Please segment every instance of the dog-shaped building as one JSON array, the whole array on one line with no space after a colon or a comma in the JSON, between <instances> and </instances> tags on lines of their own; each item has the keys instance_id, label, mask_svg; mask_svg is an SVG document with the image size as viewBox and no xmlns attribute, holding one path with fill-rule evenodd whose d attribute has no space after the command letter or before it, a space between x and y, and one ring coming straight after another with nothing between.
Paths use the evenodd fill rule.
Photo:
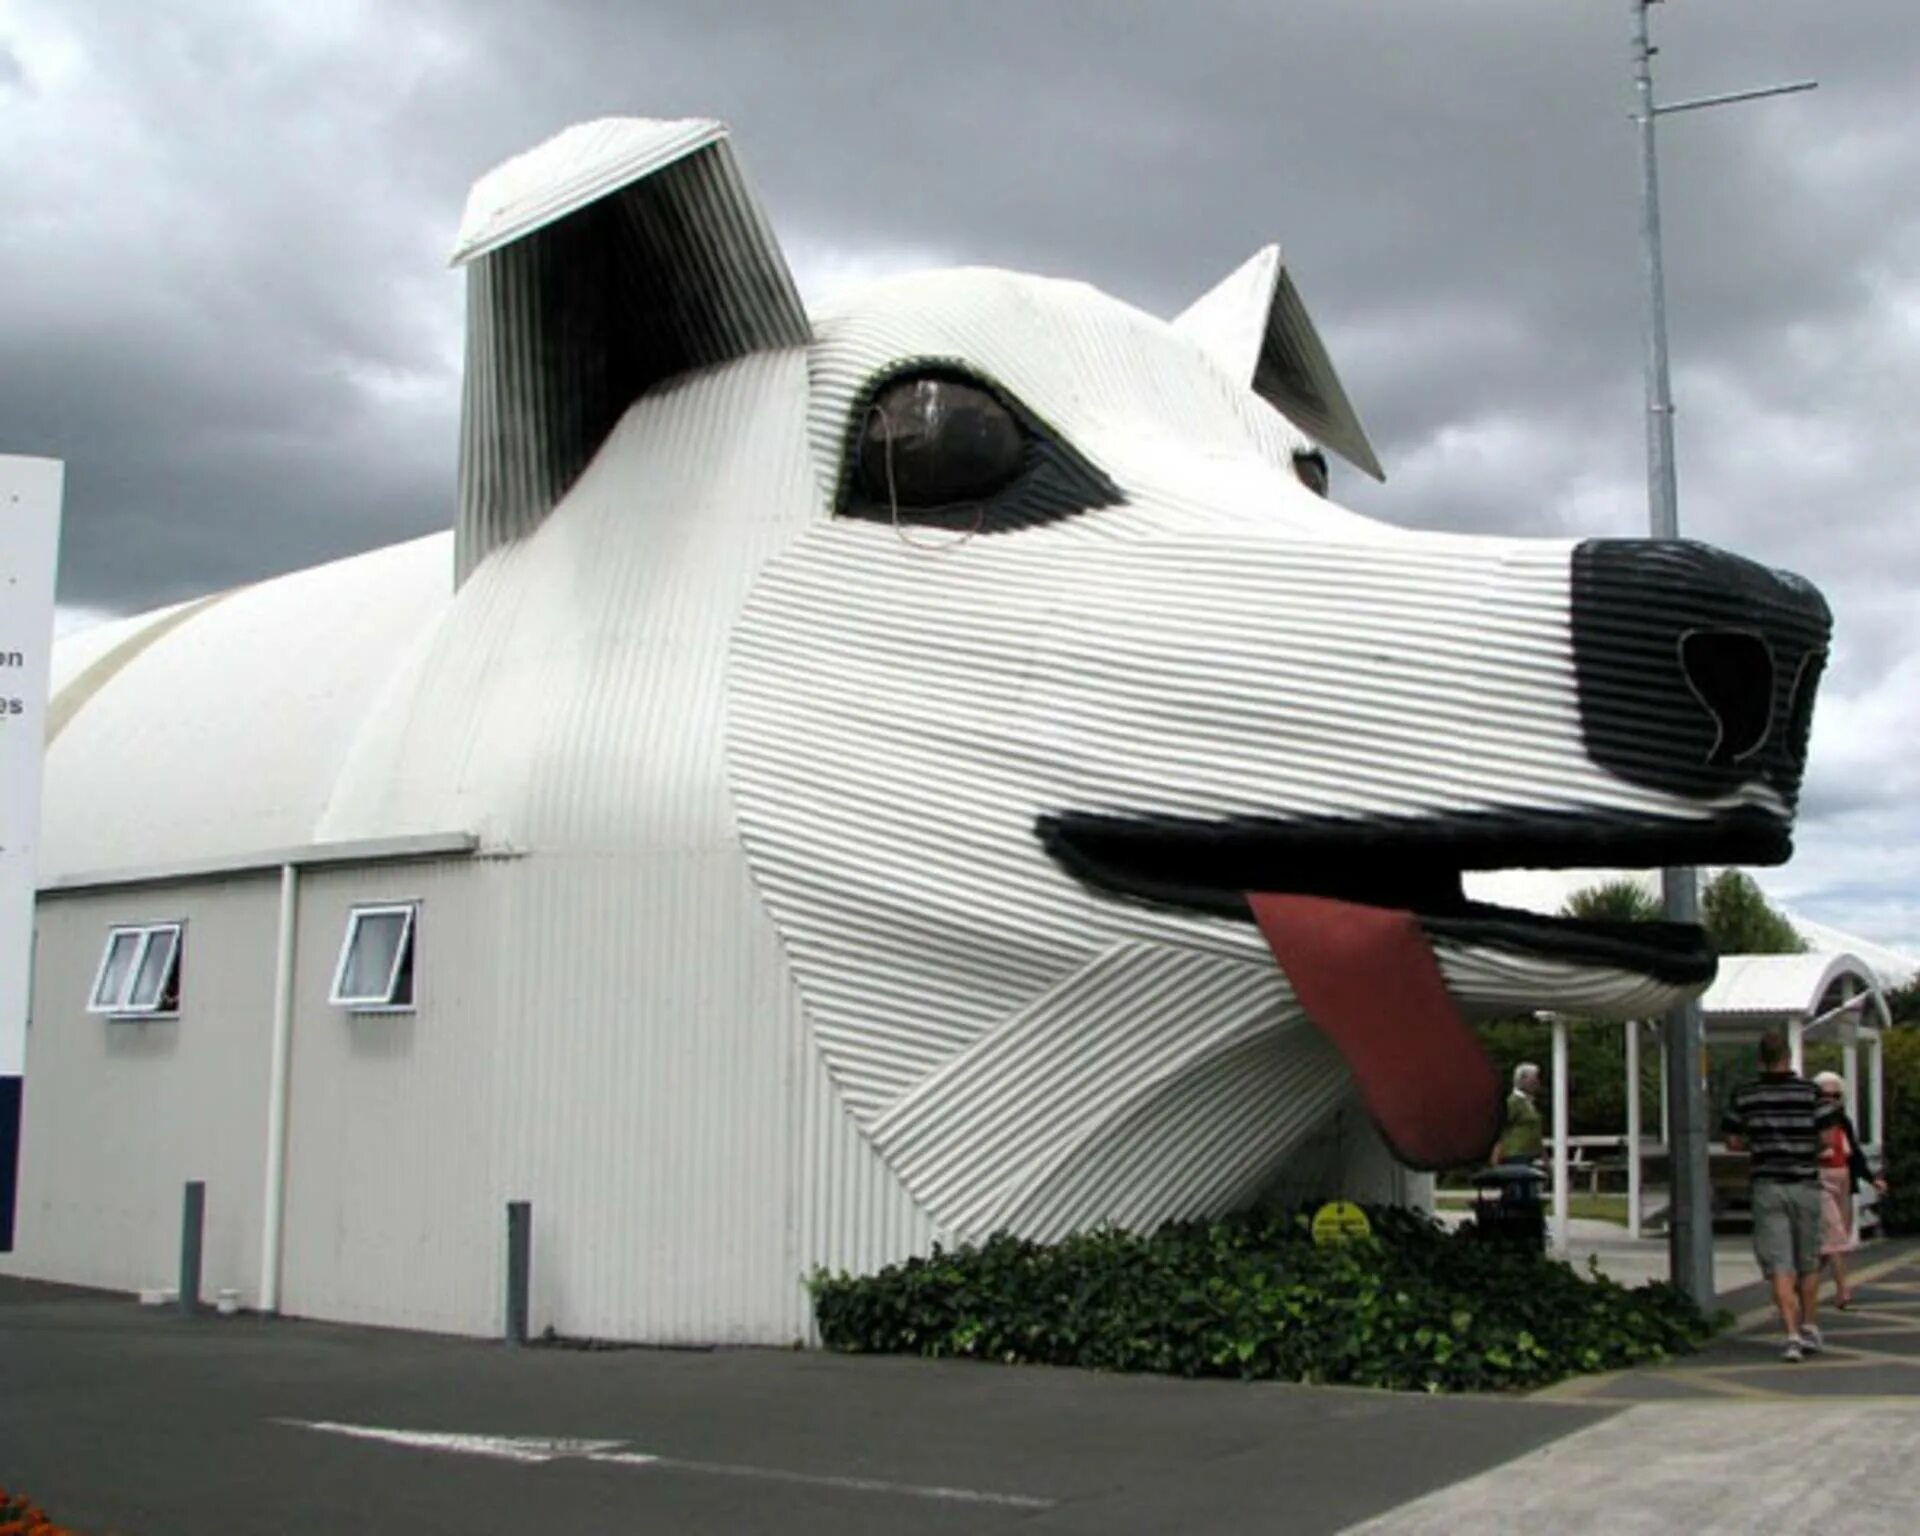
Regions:
<instances>
[{"instance_id":1,"label":"dog-shaped building","mask_svg":"<svg viewBox=\"0 0 1920 1536\"><path fill-rule=\"evenodd\" d=\"M870 1267L947 1240L1215 1214L1275 1191L1392 1196L1402 1169L1468 1159L1492 1141L1497 1095L1459 1019L1548 1007L1623 1018L1661 1013L1712 975L1697 931L1553 922L1466 901L1463 871L1785 858L1829 617L1805 583L1695 544L1465 537L1382 526L1327 500L1325 449L1377 474L1372 451L1277 252L1264 251L1169 324L1080 284L977 269L888 280L809 317L719 125L614 120L572 129L478 184L458 243L470 290L458 515L454 532L76 636L56 658L17 1271L130 1288L170 1275L181 1180L208 1182L208 1282L289 1312L481 1332L498 1326L502 1205L533 1202L535 1326L627 1338L787 1340L805 1334L808 1271Z\"/></svg>"}]
</instances>

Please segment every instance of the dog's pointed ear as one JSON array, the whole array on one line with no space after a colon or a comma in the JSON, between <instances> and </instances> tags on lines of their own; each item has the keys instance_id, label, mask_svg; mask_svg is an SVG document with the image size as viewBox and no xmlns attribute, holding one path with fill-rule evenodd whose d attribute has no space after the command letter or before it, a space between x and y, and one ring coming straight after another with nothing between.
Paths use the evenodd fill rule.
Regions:
<instances>
[{"instance_id":1,"label":"dog's pointed ear","mask_svg":"<svg viewBox=\"0 0 1920 1536\"><path fill-rule=\"evenodd\" d=\"M1385 481L1384 473L1275 244L1262 249L1184 311L1171 323L1216 359L1234 378L1243 380L1299 428L1373 477Z\"/></svg>"},{"instance_id":2,"label":"dog's pointed ear","mask_svg":"<svg viewBox=\"0 0 1920 1536\"><path fill-rule=\"evenodd\" d=\"M490 550L533 529L563 496L633 401L663 379L761 350L804 346L811 334L798 291L759 204L742 175L723 125L705 120L606 119L577 126L491 171L473 187L451 261L469 272L455 573L460 581Z\"/></svg>"}]
</instances>

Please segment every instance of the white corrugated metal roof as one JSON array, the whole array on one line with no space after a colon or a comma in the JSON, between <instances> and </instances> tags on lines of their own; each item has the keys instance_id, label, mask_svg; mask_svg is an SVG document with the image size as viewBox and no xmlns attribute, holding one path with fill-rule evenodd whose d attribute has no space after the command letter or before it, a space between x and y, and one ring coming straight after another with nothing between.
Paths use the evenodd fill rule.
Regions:
<instances>
[{"instance_id":1,"label":"white corrugated metal roof","mask_svg":"<svg viewBox=\"0 0 1920 1536\"><path fill-rule=\"evenodd\" d=\"M1882 986L1889 990L1900 988L1920 977L1920 958L1871 941L1789 911L1786 916L1814 949L1826 951L1846 951L1865 961L1878 976Z\"/></svg>"},{"instance_id":2,"label":"white corrugated metal roof","mask_svg":"<svg viewBox=\"0 0 1920 1536\"><path fill-rule=\"evenodd\" d=\"M175 617L201 599L130 615L107 618L59 638L52 659L50 687L56 695L82 672L98 664L102 659L139 639L143 634Z\"/></svg>"},{"instance_id":3,"label":"white corrugated metal roof","mask_svg":"<svg viewBox=\"0 0 1920 1536\"><path fill-rule=\"evenodd\" d=\"M50 712L61 727L49 744L38 876L44 886L86 872L165 867L311 843L350 747L419 636L437 621L451 597L451 536L442 534L282 577L207 600L80 634L56 647L57 686Z\"/></svg>"},{"instance_id":4,"label":"white corrugated metal roof","mask_svg":"<svg viewBox=\"0 0 1920 1536\"><path fill-rule=\"evenodd\" d=\"M1702 1011L1709 1019L1812 1016L1836 981L1850 977L1864 990L1878 985L1872 969L1864 961L1849 953L1812 952L1795 955L1751 955L1723 957L1716 979L1701 999Z\"/></svg>"}]
</instances>

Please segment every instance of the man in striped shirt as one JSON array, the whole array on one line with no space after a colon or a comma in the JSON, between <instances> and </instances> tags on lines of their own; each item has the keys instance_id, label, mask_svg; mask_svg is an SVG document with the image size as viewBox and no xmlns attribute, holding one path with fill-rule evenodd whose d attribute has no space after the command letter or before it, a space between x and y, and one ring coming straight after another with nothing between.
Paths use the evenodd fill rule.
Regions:
<instances>
[{"instance_id":1,"label":"man in striped shirt","mask_svg":"<svg viewBox=\"0 0 1920 1536\"><path fill-rule=\"evenodd\" d=\"M1782 1357L1795 1363L1824 1345L1816 1323L1821 1215L1818 1164L1820 1133L1839 1121L1838 1105L1822 1099L1815 1085L1794 1072L1787 1043L1778 1031L1767 1031L1759 1043L1761 1077L1734 1090L1721 1127L1731 1150L1749 1152L1754 1249L1762 1272L1767 1278L1787 1336Z\"/></svg>"}]
</instances>

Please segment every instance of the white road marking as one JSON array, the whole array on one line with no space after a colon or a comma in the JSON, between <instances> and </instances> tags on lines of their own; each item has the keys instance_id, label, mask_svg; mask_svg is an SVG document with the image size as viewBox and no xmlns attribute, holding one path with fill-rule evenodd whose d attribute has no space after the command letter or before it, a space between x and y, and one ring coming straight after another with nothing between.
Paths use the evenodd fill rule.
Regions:
<instances>
[{"instance_id":1,"label":"white road marking","mask_svg":"<svg viewBox=\"0 0 1920 1536\"><path fill-rule=\"evenodd\" d=\"M306 1421L294 1419L278 1419L273 1422L350 1437L374 1440L413 1448L477 1456L527 1463L539 1463L568 1458L574 1459L616 1449L623 1441L511 1437L418 1431L348 1424L332 1421Z\"/></svg>"},{"instance_id":2,"label":"white road marking","mask_svg":"<svg viewBox=\"0 0 1920 1536\"><path fill-rule=\"evenodd\" d=\"M981 1503L1036 1509L1051 1508L1055 1501L1038 1497L932 1485L919 1485L835 1475L802 1473L777 1469L656 1457L651 1459L661 1467L704 1474L789 1482L863 1492L892 1493L924 1498ZM602 1454L586 1458L595 1461L613 1459Z\"/></svg>"},{"instance_id":3,"label":"white road marking","mask_svg":"<svg viewBox=\"0 0 1920 1536\"><path fill-rule=\"evenodd\" d=\"M625 1441L501 1436L411 1430L336 1422L277 1418L274 1423L417 1449L477 1456L529 1464L566 1460L633 1467L655 1467L705 1475L776 1481L847 1490L1035 1509L1052 1508L1054 1500L1024 1495L742 1465L680 1459L621 1449Z\"/></svg>"}]
</instances>

